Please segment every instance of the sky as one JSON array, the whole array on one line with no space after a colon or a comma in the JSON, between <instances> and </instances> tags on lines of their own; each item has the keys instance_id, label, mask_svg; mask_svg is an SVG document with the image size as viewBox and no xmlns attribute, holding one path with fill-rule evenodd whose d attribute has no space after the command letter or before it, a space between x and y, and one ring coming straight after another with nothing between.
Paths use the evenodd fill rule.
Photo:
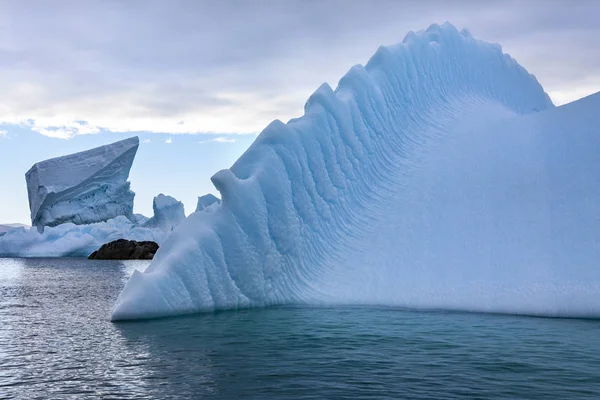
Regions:
<instances>
[{"instance_id":1,"label":"sky","mask_svg":"<svg viewBox=\"0 0 600 400\"><path fill-rule=\"evenodd\" d=\"M284 121L301 115L305 101L324 81L334 87L351 65L364 64L379 46L399 43L408 31L424 29L432 23L452 22L459 29L467 27L476 38L498 43L540 81L557 106L600 91L600 23L600 0L509 0L495 1L457 0L405 1L363 0L247 1L61 0L0 0L0 223L30 222L24 173L37 161L84 150L135 135L140 137L141 144L129 177L136 195L135 211L152 216L152 197L162 192L184 202L187 214L195 210L197 196L216 192L209 179L216 172L231 165L274 118Z\"/></svg>"}]
</instances>

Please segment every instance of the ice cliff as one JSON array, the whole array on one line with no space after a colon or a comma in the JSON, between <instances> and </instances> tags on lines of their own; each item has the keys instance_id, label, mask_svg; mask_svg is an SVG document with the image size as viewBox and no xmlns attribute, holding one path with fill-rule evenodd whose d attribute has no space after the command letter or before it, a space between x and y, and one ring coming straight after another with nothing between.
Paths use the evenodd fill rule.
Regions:
<instances>
[{"instance_id":1,"label":"ice cliff","mask_svg":"<svg viewBox=\"0 0 600 400\"><path fill-rule=\"evenodd\" d=\"M37 227L41 233L46 226L54 226L66 223L73 223L79 225L101 222L121 215L133 220L133 203L134 195L127 180L131 166L139 145L139 138L133 137L128 139L74 154L47 160L37 163L26 173L26 177L32 225Z\"/></svg>"},{"instance_id":2,"label":"ice cliff","mask_svg":"<svg viewBox=\"0 0 600 400\"><path fill-rule=\"evenodd\" d=\"M556 109L538 81L497 45L479 41L446 23L417 33L409 33L401 44L380 48L365 66L354 66L340 81L335 92L325 83L308 99L303 116L285 123L273 121L230 169L219 171L212 179L223 200L212 213L193 213L167 237L146 272L135 272L116 301L112 320L143 318L221 309L296 303L390 304L411 307L453 309L560 316L600 316L600 246L600 185L596 184L600 167L600 94Z\"/></svg>"}]
</instances>

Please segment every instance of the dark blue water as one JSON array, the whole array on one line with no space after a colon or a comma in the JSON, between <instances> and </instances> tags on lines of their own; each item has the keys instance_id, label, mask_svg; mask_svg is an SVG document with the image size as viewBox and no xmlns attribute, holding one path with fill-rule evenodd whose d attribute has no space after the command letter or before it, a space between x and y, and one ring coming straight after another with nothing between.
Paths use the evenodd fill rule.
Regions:
<instances>
[{"instance_id":1,"label":"dark blue water","mask_svg":"<svg viewBox=\"0 0 600 400\"><path fill-rule=\"evenodd\" d=\"M116 297L134 268L145 269L145 262L103 262L72 259L42 259L30 260L0 259L0 399L34 399L89 398L116 399L144 398L161 399L197 398L234 399L441 399L464 398L495 399L600 399L600 321L532 318L528 317L435 312L413 312L390 308L357 307L315 308L291 307L219 313L132 323L110 323L109 314Z\"/></svg>"}]
</instances>

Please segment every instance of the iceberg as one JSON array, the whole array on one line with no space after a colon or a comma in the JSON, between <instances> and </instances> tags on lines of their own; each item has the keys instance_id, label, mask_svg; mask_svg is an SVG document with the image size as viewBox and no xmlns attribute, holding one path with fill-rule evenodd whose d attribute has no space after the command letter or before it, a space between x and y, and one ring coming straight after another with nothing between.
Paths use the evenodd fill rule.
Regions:
<instances>
[{"instance_id":1,"label":"iceberg","mask_svg":"<svg viewBox=\"0 0 600 400\"><path fill-rule=\"evenodd\" d=\"M130 189L130 184L127 179L139 145L138 137L131 138L89 150L36 163L26 174L27 186L32 223L41 233L46 226L51 227L66 223L73 223L79 225L101 222L121 215L133 220L133 204L134 194Z\"/></svg>"},{"instance_id":2,"label":"iceberg","mask_svg":"<svg viewBox=\"0 0 600 400\"><path fill-rule=\"evenodd\" d=\"M596 184L600 165L600 93L556 109L538 81L497 45L483 42L447 23L407 35L401 44L379 48L365 66L356 65L341 79L335 91L324 83L308 100L302 117L287 122L273 121L230 169L220 171L211 178L222 199L213 212L193 213L170 234L145 272L134 272L114 305L112 320L148 318L207 311L288 304L381 304L407 307L558 316L600 317L600 246L600 185Z\"/></svg>"},{"instance_id":3,"label":"iceberg","mask_svg":"<svg viewBox=\"0 0 600 400\"><path fill-rule=\"evenodd\" d=\"M220 199L215 196L211 194L209 194L198 197L197 207L195 212L199 212L204 210L208 208L214 204L220 204Z\"/></svg>"},{"instance_id":4,"label":"iceberg","mask_svg":"<svg viewBox=\"0 0 600 400\"><path fill-rule=\"evenodd\" d=\"M170 232L186 218L183 203L170 196L167 196L161 193L153 199L153 204L154 216L144 223L143 226L147 228L155 228L160 229L165 232Z\"/></svg>"}]
</instances>

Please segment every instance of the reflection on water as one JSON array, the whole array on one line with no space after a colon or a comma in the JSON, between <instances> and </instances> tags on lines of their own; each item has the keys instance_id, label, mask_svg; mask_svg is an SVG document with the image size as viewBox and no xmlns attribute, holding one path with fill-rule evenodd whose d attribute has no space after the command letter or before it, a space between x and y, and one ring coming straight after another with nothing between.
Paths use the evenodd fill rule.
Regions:
<instances>
[{"instance_id":1,"label":"reflection on water","mask_svg":"<svg viewBox=\"0 0 600 400\"><path fill-rule=\"evenodd\" d=\"M204 398L408 398L412 399L461 397L472 398L600 398L600 321L567 320L455 313L418 313L389 308L357 307L317 308L293 307L218 313L140 322L110 323L109 316L116 297L133 270L146 268L147 262L90 261L78 259L0 259L0 398Z\"/></svg>"}]
</instances>

